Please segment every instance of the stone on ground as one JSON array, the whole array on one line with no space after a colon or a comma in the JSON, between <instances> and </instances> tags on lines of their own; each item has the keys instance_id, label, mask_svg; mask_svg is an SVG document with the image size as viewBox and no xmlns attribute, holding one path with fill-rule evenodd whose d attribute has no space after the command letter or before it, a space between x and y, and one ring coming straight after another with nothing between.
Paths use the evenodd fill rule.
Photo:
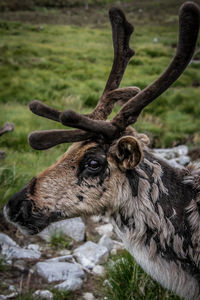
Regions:
<instances>
[{"instance_id":1,"label":"stone on ground","mask_svg":"<svg viewBox=\"0 0 200 300\"><path fill-rule=\"evenodd\" d=\"M38 274L50 283L50 282L61 281L67 280L71 278L84 278L85 276L84 272L79 264L70 263L66 262L38 262L36 265L36 270Z\"/></svg>"},{"instance_id":2,"label":"stone on ground","mask_svg":"<svg viewBox=\"0 0 200 300\"><path fill-rule=\"evenodd\" d=\"M53 293L49 292L51 291L45 290L36 290L33 295L33 297L35 297L37 299L53 299Z\"/></svg>"},{"instance_id":3,"label":"stone on ground","mask_svg":"<svg viewBox=\"0 0 200 300\"><path fill-rule=\"evenodd\" d=\"M83 241L85 237L85 225L80 217L76 217L78 218L73 218L56 222L51 224L41 232L37 235L39 236L43 239L49 242L51 240L51 236L56 234L60 234L60 233L69 237L79 242L79 241Z\"/></svg>"},{"instance_id":4,"label":"stone on ground","mask_svg":"<svg viewBox=\"0 0 200 300\"><path fill-rule=\"evenodd\" d=\"M86 242L86 243L75 249L74 254L78 262L86 268L88 269L92 269L97 264L103 263L107 260L109 253L109 252L107 248L103 246L90 241Z\"/></svg>"},{"instance_id":5,"label":"stone on ground","mask_svg":"<svg viewBox=\"0 0 200 300\"><path fill-rule=\"evenodd\" d=\"M111 236L113 233L113 225L109 223L108 224L102 225L95 228L97 232L101 235L105 235L105 234L109 236Z\"/></svg>"},{"instance_id":6,"label":"stone on ground","mask_svg":"<svg viewBox=\"0 0 200 300\"><path fill-rule=\"evenodd\" d=\"M70 278L61 283L56 285L54 288L55 288L62 291L74 291L80 289L83 283L83 280L79 278L71 277L73 278Z\"/></svg>"},{"instance_id":7,"label":"stone on ground","mask_svg":"<svg viewBox=\"0 0 200 300\"><path fill-rule=\"evenodd\" d=\"M86 300L95 300L94 295L91 293L84 293L83 295L83 299Z\"/></svg>"},{"instance_id":8,"label":"stone on ground","mask_svg":"<svg viewBox=\"0 0 200 300\"><path fill-rule=\"evenodd\" d=\"M112 248L113 248L114 244L111 238L105 234L106 235L103 235L99 241L99 245L101 245L107 248L109 252Z\"/></svg>"}]
</instances>

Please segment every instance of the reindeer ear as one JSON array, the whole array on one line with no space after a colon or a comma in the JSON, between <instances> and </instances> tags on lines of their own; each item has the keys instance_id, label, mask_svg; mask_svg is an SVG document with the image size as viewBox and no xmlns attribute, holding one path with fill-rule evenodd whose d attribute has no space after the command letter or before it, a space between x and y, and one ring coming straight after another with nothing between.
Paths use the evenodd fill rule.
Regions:
<instances>
[{"instance_id":1,"label":"reindeer ear","mask_svg":"<svg viewBox=\"0 0 200 300\"><path fill-rule=\"evenodd\" d=\"M123 171L130 169L132 169L137 166L140 162L142 158L143 154L141 147L139 143L134 137L130 136L127 136L120 138L116 144L112 147L111 152L111 156L115 159L118 164L119 168Z\"/></svg>"}]
</instances>

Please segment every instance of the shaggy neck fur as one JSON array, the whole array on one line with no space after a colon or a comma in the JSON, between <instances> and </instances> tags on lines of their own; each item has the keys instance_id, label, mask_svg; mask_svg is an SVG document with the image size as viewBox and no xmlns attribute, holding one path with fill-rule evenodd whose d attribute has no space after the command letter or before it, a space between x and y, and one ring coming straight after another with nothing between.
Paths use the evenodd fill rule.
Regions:
<instances>
[{"instance_id":1,"label":"shaggy neck fur","mask_svg":"<svg viewBox=\"0 0 200 300\"><path fill-rule=\"evenodd\" d=\"M173 291L186 299L200 299L200 165L182 170L176 170L157 158L152 154L144 152L144 160L133 170L127 171L125 181L117 199L118 209L113 213L111 217L116 227L117 233L124 243L129 252L134 256L136 260L143 268L148 273L165 287Z\"/></svg>"}]
</instances>

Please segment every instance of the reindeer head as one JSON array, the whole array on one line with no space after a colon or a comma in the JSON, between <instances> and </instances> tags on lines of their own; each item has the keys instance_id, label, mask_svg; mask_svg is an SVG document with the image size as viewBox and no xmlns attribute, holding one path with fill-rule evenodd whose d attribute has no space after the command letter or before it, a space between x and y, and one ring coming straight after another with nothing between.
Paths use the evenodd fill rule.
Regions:
<instances>
[{"instance_id":1,"label":"reindeer head","mask_svg":"<svg viewBox=\"0 0 200 300\"><path fill-rule=\"evenodd\" d=\"M68 110L63 112L51 108L36 100L30 102L30 108L32 112L40 116L45 117L77 129L73 130L59 130L37 131L30 134L29 143L33 148L43 150L61 143L74 142L60 160L30 181L26 187L12 197L4 209L4 214L8 220L18 226L22 232L33 234L37 233L53 221L61 219L84 215L103 214L107 211L112 213L122 200L128 197L129 190L127 186L126 172L136 167L143 158L143 150L148 142L148 138L144 135L136 133L129 125L134 124L142 110L168 88L182 73L190 61L194 51L198 34L199 20L199 10L195 4L188 2L181 7L179 17L180 25L178 47L175 55L166 71L154 82L142 91L136 87L118 88L129 60L134 55L134 51L129 48L129 40L134 28L126 19L122 11L116 8L111 9L109 13L112 28L114 51L114 62L103 93L95 109L88 115L81 115L73 111ZM110 121L106 121L112 110L115 103L120 100L124 104L118 114Z\"/></svg>"}]
</instances>

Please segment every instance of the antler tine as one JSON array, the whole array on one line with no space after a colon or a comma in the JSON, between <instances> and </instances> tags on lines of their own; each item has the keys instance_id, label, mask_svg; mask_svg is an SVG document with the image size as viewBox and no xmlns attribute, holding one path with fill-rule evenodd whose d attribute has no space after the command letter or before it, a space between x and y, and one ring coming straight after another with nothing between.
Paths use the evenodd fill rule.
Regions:
<instances>
[{"instance_id":1,"label":"antler tine","mask_svg":"<svg viewBox=\"0 0 200 300\"><path fill-rule=\"evenodd\" d=\"M64 125L75 126L79 128L103 134L105 137L114 138L129 125L135 123L142 109L150 103L167 89L182 73L192 58L195 48L198 35L200 16L199 9L197 5L191 2L187 2L180 8L179 19L180 26L179 33L179 40L176 54L166 71L155 81L149 86L128 101L122 108L119 113L115 116L111 122L107 122L98 120L89 120L85 117L77 114L71 111L64 112L61 116L61 121Z\"/></svg>"},{"instance_id":2,"label":"antler tine","mask_svg":"<svg viewBox=\"0 0 200 300\"><path fill-rule=\"evenodd\" d=\"M67 130L59 131L35 132L30 137L30 143L34 144L33 140L37 141L34 146L38 148L38 142L41 142L40 149L45 149L64 142L85 140L86 139L97 136L100 134L112 140L116 137L130 124L135 123L142 109L167 89L182 73L190 61L194 51L197 39L200 19L200 14L198 6L190 1L181 6L179 17L180 26L179 33L179 40L176 54L166 71L151 85L139 93L138 90L133 92L138 94L130 99L122 108L120 112L110 122L102 121L102 115L105 120L108 114L106 112L105 116L101 111L101 104L104 103L106 96L110 97L113 104L108 108L112 110L112 106L117 99L117 90L112 90L114 87L114 80L119 83L122 77L117 76L118 65L115 65L117 69L113 72L111 71L109 78L113 77L113 80L109 79L103 94L95 110L89 116L83 116L71 111L60 112L50 108L42 104L42 109L38 112L36 107L40 107L41 103L35 102L32 110L36 113L54 120L59 121L66 125L86 130L87 132L81 130L65 131ZM130 34L124 39L126 46L131 35ZM96 120L92 120L94 115ZM130 90L132 94L134 89ZM120 47L115 49L121 49ZM113 68L115 69L114 63ZM124 97L128 100L129 98Z\"/></svg>"},{"instance_id":3,"label":"antler tine","mask_svg":"<svg viewBox=\"0 0 200 300\"><path fill-rule=\"evenodd\" d=\"M200 14L199 7L195 3L189 2L185 2L181 7L179 13L179 38L177 50L175 55L172 61L169 66L163 74L155 81L149 86L143 90L137 95L131 99L124 105L119 113L111 121L112 125L116 126L122 130L131 124L135 123L141 111L150 103L167 89L182 73L190 61L194 53L197 40L198 36L198 32L200 23Z\"/></svg>"},{"instance_id":4,"label":"antler tine","mask_svg":"<svg viewBox=\"0 0 200 300\"><path fill-rule=\"evenodd\" d=\"M118 88L122 78L127 65L131 57L135 54L134 50L129 47L130 37L134 30L134 27L127 21L124 13L118 8L110 8L109 15L112 28L112 33L114 53L114 59L112 68L103 93L104 94L111 90Z\"/></svg>"},{"instance_id":5,"label":"antler tine","mask_svg":"<svg viewBox=\"0 0 200 300\"><path fill-rule=\"evenodd\" d=\"M140 90L136 87L129 87L116 90L120 83L127 65L130 59L134 54L134 50L130 49L129 44L130 37L133 31L133 26L129 23L127 21L123 12L117 8L113 8L109 10L109 15L112 28L112 32L114 52L114 56L113 65L109 76L103 93L96 107L91 114L86 117L71 111L67 111L63 113L48 106L37 100L33 100L29 105L30 109L34 114L51 119L64 124L89 131L90 133L79 130L68 131L64 130L36 131L29 135L29 144L36 149L46 149L63 142L73 142L87 139L95 135L93 132L97 133L108 132L109 138L113 133L115 128L110 124L101 123L101 129L95 120L93 124L89 119L106 119L113 109L114 103L122 99L125 102L136 95Z\"/></svg>"},{"instance_id":6,"label":"antler tine","mask_svg":"<svg viewBox=\"0 0 200 300\"><path fill-rule=\"evenodd\" d=\"M29 143L31 147L37 150L44 150L50 148L54 146L62 143L75 142L81 141L96 137L96 133L87 132L80 130L44 130L42 131L36 131L31 133L28 138Z\"/></svg>"},{"instance_id":7,"label":"antler tine","mask_svg":"<svg viewBox=\"0 0 200 300\"><path fill-rule=\"evenodd\" d=\"M124 13L120 9L116 8L110 8L109 14L112 30L114 53L114 59L112 68L109 76L103 93L96 107L93 112L88 115L89 118L102 119L106 119L112 110L117 97L113 97L113 94L106 95L108 92L118 88L122 78L127 65L130 59L134 54L134 50L130 49L129 44L130 37L133 31L133 27L126 19ZM61 112L49 107L38 100L34 100L30 103L29 107L32 112L37 115L51 119L59 122L59 117ZM132 97L138 92L138 88L132 88ZM130 93L130 90L127 92ZM105 111L105 107L107 108Z\"/></svg>"},{"instance_id":8,"label":"antler tine","mask_svg":"<svg viewBox=\"0 0 200 300\"><path fill-rule=\"evenodd\" d=\"M93 112L88 115L89 118L96 119L106 119L112 110L115 103L115 101L111 101L109 97L108 92L109 92L118 88L122 79L124 73L127 65L130 59L134 54L134 50L129 47L129 43L130 37L134 30L134 27L127 21L125 16L123 12L118 8L111 8L109 12L109 16L111 24L112 30L112 35L114 52L114 56L112 68L107 81L105 88L101 97L96 107Z\"/></svg>"},{"instance_id":9,"label":"antler tine","mask_svg":"<svg viewBox=\"0 0 200 300\"><path fill-rule=\"evenodd\" d=\"M114 103L122 98L124 102L135 96L140 90L136 87L131 87L115 90L119 85L120 83L127 65L130 59L134 54L134 50L130 49L129 44L130 37L133 31L133 26L127 21L123 12L117 8L113 8L109 10L109 15L112 28L112 32L114 53L114 59L112 68L103 93L95 109L86 117L93 119L106 119L113 109ZM72 125L76 128L87 129L91 131L95 125L89 126L90 122L83 116L79 115L82 121L81 123L77 114L70 111L63 113L48 106L37 100L33 100L29 106L30 110L35 114L60 122L61 121L65 125ZM48 135L50 139L54 135L53 145L52 142L44 142L44 149L51 147L56 143L55 135L58 136L58 132L54 133L40 132L36 132L30 135L29 140L30 145L34 148L37 148L37 141L40 149L43 149L42 142L42 137L43 135L45 140ZM72 136L76 136L77 140L80 131L73 131ZM61 138L65 143L67 132L63 138L63 132L61 132ZM71 116L75 114L75 121L71 122ZM79 137L83 139L83 134ZM72 135L68 130L70 136ZM79 125L83 122L82 126ZM70 120L67 120L68 116ZM98 127L97 130L99 132Z\"/></svg>"},{"instance_id":10,"label":"antler tine","mask_svg":"<svg viewBox=\"0 0 200 300\"><path fill-rule=\"evenodd\" d=\"M86 132L81 130L56 130L36 131L30 134L28 139L30 144L32 148L39 150L44 150L52 147L58 144L70 142L75 142L88 139L94 137L98 134L103 134L101 133L107 132L107 136L110 137L114 134L115 129L109 122L99 121L103 125L99 128L99 123L97 124L97 128L93 126L95 121L71 111L67 111L63 113L49 107L37 100L33 100L29 106L32 112L38 115L60 122L60 121L65 125L71 126L77 128L84 129L90 132ZM112 101L116 102L120 100L127 101L133 96L139 92L139 88L133 87L128 87L119 89L109 92L109 96L111 103Z\"/></svg>"},{"instance_id":11,"label":"antler tine","mask_svg":"<svg viewBox=\"0 0 200 300\"><path fill-rule=\"evenodd\" d=\"M55 121L60 122L60 118L61 112L57 110L46 105L40 101L38 100L32 100L29 105L29 109L35 114Z\"/></svg>"},{"instance_id":12,"label":"antler tine","mask_svg":"<svg viewBox=\"0 0 200 300\"><path fill-rule=\"evenodd\" d=\"M126 88L121 88L108 92L107 94L102 101L101 106L99 106L98 110L102 117L102 119L106 119L107 118L107 114L109 115L112 111L114 103L121 100L124 104L125 103L130 99L140 92L140 89L137 87L124 87ZM60 122L60 119L62 112L55 109L46 105L40 101L38 100L32 100L29 105L29 109L35 114L55 121ZM104 109L105 107L103 103L107 104L106 110Z\"/></svg>"}]
</instances>

